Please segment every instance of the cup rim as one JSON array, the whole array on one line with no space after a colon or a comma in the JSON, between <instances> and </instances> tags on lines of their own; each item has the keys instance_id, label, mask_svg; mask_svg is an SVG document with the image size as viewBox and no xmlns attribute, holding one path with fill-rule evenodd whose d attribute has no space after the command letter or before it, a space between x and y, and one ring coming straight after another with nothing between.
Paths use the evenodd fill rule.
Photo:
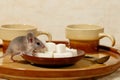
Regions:
<instances>
[{"instance_id":1,"label":"cup rim","mask_svg":"<svg viewBox=\"0 0 120 80\"><path fill-rule=\"evenodd\" d=\"M73 25L69 25L65 28L67 29L72 30L95 30L104 29L104 28L98 25L88 24L71 24ZM86 26L86 27L85 28L85 26Z\"/></svg>"},{"instance_id":2,"label":"cup rim","mask_svg":"<svg viewBox=\"0 0 120 80\"><path fill-rule=\"evenodd\" d=\"M28 24L5 24L5 25L2 25L0 26L0 29L2 29L2 30L33 30L33 29L36 29L36 27L35 26L29 25ZM19 26L19 27L18 27ZM22 26L23 26L23 27ZM21 27L22 27L22 28Z\"/></svg>"}]
</instances>

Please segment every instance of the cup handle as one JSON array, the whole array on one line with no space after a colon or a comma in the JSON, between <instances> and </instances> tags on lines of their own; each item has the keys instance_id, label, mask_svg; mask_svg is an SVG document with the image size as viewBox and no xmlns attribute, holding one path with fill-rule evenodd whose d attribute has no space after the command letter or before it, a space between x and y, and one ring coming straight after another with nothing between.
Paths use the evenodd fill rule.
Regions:
<instances>
[{"instance_id":1,"label":"cup handle","mask_svg":"<svg viewBox=\"0 0 120 80\"><path fill-rule=\"evenodd\" d=\"M112 48L114 46L116 41L115 42L115 38L111 35L103 33L100 33L99 35L99 39L106 37L107 37L111 40L112 44Z\"/></svg>"},{"instance_id":2,"label":"cup handle","mask_svg":"<svg viewBox=\"0 0 120 80\"><path fill-rule=\"evenodd\" d=\"M52 35L50 33L41 31L37 31L37 35L46 35L48 37L48 41L52 41Z\"/></svg>"},{"instance_id":3,"label":"cup handle","mask_svg":"<svg viewBox=\"0 0 120 80\"><path fill-rule=\"evenodd\" d=\"M0 51L3 51L3 41L4 40L0 39Z\"/></svg>"}]
</instances>

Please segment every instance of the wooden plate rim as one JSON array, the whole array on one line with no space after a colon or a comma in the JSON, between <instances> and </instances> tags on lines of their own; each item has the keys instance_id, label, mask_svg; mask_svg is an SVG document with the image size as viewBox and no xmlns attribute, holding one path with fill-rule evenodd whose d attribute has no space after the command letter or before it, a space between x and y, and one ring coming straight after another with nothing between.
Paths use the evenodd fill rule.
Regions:
<instances>
[{"instance_id":1,"label":"wooden plate rim","mask_svg":"<svg viewBox=\"0 0 120 80\"><path fill-rule=\"evenodd\" d=\"M117 63L113 63L113 64L102 67L95 68L91 69L82 69L84 70L80 69L76 68L78 69L63 69L65 70L61 69L48 69L44 70L46 69L42 70L26 70L11 68L0 66L0 73L2 74L14 76L24 77L28 77L37 78L35 77L40 78L53 78L72 77L87 78L91 77L100 76L104 75L109 74L117 70L120 66L120 59ZM105 50L115 53L112 55L118 56L116 57L120 58L120 54L117 49L105 46L101 46L100 44L99 48Z\"/></svg>"}]
</instances>

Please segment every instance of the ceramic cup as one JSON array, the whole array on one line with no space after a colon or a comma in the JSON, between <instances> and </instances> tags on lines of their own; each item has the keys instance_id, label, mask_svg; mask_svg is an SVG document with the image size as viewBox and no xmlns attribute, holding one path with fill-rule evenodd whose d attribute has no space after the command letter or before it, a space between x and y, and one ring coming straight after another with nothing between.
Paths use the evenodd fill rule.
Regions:
<instances>
[{"instance_id":1,"label":"ceramic cup","mask_svg":"<svg viewBox=\"0 0 120 80\"><path fill-rule=\"evenodd\" d=\"M20 24L9 24L7 25L1 25L0 28L0 39L2 39L3 43L3 52L5 52L5 51L8 46L10 41L14 39L15 37L19 36L23 36L30 32L33 32L34 33L36 37L40 35L46 35L48 37L48 41L51 41L52 37L50 33L41 31L38 31L36 27L30 25Z\"/></svg>"},{"instance_id":2,"label":"ceramic cup","mask_svg":"<svg viewBox=\"0 0 120 80\"><path fill-rule=\"evenodd\" d=\"M66 32L65 35L66 33L66 38L70 39L69 40L69 43L71 44L69 44L71 48L79 49L83 50L88 53L92 53L98 51L98 47L100 39L106 37L107 37L111 40L112 44L113 47L115 45L115 41L114 37L108 34L104 33L104 28L96 25L83 24L79 24L77 25L69 25L65 28Z\"/></svg>"}]
</instances>

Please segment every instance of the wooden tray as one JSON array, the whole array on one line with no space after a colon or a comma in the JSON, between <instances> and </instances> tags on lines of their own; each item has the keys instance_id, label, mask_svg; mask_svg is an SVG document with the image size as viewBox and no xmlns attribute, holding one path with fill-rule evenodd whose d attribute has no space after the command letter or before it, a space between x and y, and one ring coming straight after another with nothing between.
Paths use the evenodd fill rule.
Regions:
<instances>
[{"instance_id":1,"label":"wooden tray","mask_svg":"<svg viewBox=\"0 0 120 80\"><path fill-rule=\"evenodd\" d=\"M83 59L79 61L74 65L68 67L56 68L49 68L37 66L30 64L23 60L20 56L16 56L16 59L20 60L19 64L18 62L13 62L10 60L10 56L6 56L3 61L3 62L0 66L0 75L3 79L4 78L11 80L34 80L49 79L47 80L54 79L58 80L60 79L64 79L62 80L68 79L66 80L71 79L69 80L74 79L72 80L79 79L84 79L89 78L98 77L110 74L117 70L120 66L120 55L117 49L112 48L104 46L99 46L99 52L96 54L91 54L91 56L94 56L99 57L105 55L111 55L110 59L105 63L103 64L97 64L92 62L88 60L83 58Z\"/></svg>"}]
</instances>

